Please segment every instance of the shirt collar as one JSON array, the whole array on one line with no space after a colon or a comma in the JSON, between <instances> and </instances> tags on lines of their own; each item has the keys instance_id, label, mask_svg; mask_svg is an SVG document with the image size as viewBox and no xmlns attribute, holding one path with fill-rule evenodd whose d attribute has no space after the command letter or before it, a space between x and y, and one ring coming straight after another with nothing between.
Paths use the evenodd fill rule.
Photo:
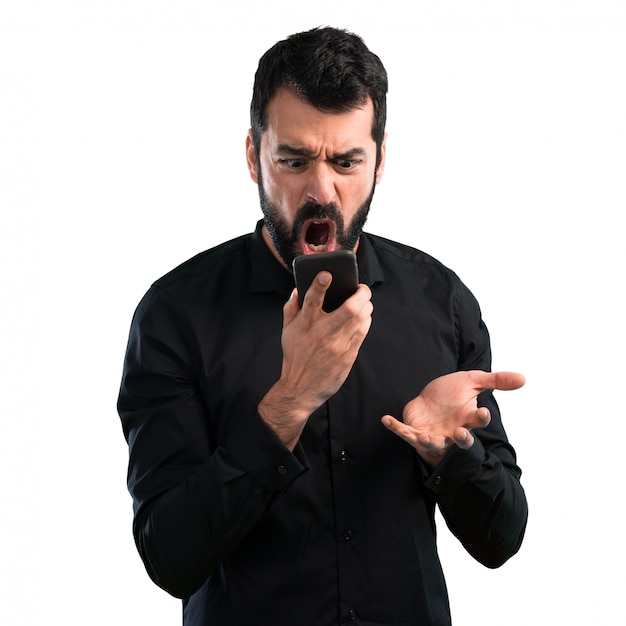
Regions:
<instances>
[{"instance_id":1,"label":"shirt collar","mask_svg":"<svg viewBox=\"0 0 626 626\"><path fill-rule=\"evenodd\" d=\"M261 230L263 225L263 220L259 220L254 231L251 236L251 271L250 292L275 292L288 296L295 286L292 274L278 262L264 241ZM378 283L384 282L384 274L374 248L367 233L363 233L360 239L357 254L357 258L359 270L359 282L366 284L370 287Z\"/></svg>"},{"instance_id":2,"label":"shirt collar","mask_svg":"<svg viewBox=\"0 0 626 626\"><path fill-rule=\"evenodd\" d=\"M359 282L367 284L370 288L379 283L384 283L384 273L373 245L370 237L367 233L363 233L360 238L357 253L357 259L359 271Z\"/></svg>"}]
</instances>

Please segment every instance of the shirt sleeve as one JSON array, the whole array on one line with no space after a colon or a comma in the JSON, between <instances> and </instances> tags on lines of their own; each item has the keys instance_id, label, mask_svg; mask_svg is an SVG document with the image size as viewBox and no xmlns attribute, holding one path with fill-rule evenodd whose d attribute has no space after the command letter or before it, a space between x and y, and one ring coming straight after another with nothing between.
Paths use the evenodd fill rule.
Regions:
<instances>
[{"instance_id":1,"label":"shirt sleeve","mask_svg":"<svg viewBox=\"0 0 626 626\"><path fill-rule=\"evenodd\" d=\"M237 425L217 440L215 423L199 390L194 369L194 352L178 307L163 289L153 286L140 303L132 320L117 408L129 447L128 487L134 502L133 531L137 547L147 570L154 582L174 596L184 598L196 591L225 556L239 543L262 516L278 493L287 490L294 480L306 470L306 460L299 446L292 454L260 419L253 402L244 396L237 398L232 415L220 417Z\"/></svg>"},{"instance_id":2,"label":"shirt sleeve","mask_svg":"<svg viewBox=\"0 0 626 626\"><path fill-rule=\"evenodd\" d=\"M442 462L426 480L426 485L435 496L446 524L473 557L488 567L499 567L519 550L524 536L528 513L526 496L520 481L521 471L517 464L515 451L509 442L502 424L499 408L490 390L479 395L478 405L490 408L491 422L487 428L474 430L475 443L469 450L454 447ZM460 283L457 298L456 319L459 356L458 370L491 370L491 355L489 335L481 316L479 306L472 294Z\"/></svg>"}]
</instances>

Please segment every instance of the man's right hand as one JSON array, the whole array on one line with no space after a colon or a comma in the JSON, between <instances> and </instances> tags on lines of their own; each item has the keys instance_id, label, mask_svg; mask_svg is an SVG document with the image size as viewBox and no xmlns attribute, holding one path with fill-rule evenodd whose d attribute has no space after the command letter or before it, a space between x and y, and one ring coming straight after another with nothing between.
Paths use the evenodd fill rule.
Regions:
<instances>
[{"instance_id":1,"label":"man's right hand","mask_svg":"<svg viewBox=\"0 0 626 626\"><path fill-rule=\"evenodd\" d=\"M307 291L301 309L298 304L297 291L293 291L283 310L284 316L282 339L283 360L280 379L275 383L257 406L261 417L289 449L293 450L310 415L329 398L336 393L345 381L356 359L360 348L370 328L373 308L370 289L361 283L354 295L344 302L342 306L330 313L321 310L325 294L332 279L331 274L325 271L319 273Z\"/></svg>"}]
</instances>

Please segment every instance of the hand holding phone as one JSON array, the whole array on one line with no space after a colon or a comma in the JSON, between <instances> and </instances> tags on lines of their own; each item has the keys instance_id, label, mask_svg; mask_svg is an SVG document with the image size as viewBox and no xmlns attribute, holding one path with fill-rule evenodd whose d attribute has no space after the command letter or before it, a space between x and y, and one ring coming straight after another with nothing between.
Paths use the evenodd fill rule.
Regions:
<instances>
[{"instance_id":1,"label":"hand holding phone","mask_svg":"<svg viewBox=\"0 0 626 626\"><path fill-rule=\"evenodd\" d=\"M358 287L358 268L354 252L346 250L337 251L297 256L293 262L293 272L298 292L300 306L302 307L305 294L317 274L322 271L328 271L332 276L332 281L325 295L323 310L327 312L331 312L340 306L345 300L356 292Z\"/></svg>"}]
</instances>

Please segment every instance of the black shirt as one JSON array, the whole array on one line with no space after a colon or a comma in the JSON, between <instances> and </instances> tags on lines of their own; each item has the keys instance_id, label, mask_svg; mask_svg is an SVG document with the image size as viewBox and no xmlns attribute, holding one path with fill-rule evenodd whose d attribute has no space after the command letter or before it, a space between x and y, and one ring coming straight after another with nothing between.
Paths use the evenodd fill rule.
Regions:
<instances>
[{"instance_id":1,"label":"black shirt","mask_svg":"<svg viewBox=\"0 0 626 626\"><path fill-rule=\"evenodd\" d=\"M403 408L431 379L457 370L490 369L490 342L477 302L455 274L423 252L365 233L358 248L360 280L372 288L373 322L354 366L342 388L311 416L293 453L283 446L257 414L257 403L280 376L282 308L293 287L292 277L275 259L262 239L259 222L256 231L199 254L154 283L137 308L131 327L118 406L130 452L128 485L134 501L134 533L139 552L152 579L171 594L183 599L186 626L269 624L273 626L324 626L347 623L366 625L442 625L450 623L447 592L436 549L434 511L436 503L451 530L474 557L489 567L497 567L520 548L528 512L514 453L503 430L497 406L490 391L480 395L478 404L488 406L493 418L488 428L474 431L477 440L470 450L453 449L431 476L413 448L385 428L379 420L387 413L401 418Z\"/></svg>"}]
</instances>

